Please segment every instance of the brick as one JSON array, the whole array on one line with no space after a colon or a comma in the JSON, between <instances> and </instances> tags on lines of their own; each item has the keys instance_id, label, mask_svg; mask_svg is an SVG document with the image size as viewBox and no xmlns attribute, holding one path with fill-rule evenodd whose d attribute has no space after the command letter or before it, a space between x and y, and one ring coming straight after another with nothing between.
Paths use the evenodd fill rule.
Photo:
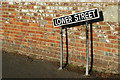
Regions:
<instances>
[{"instance_id":1,"label":"brick","mask_svg":"<svg viewBox=\"0 0 120 80\"><path fill-rule=\"evenodd\" d=\"M28 5L25 7L28 9L34 9L34 6Z\"/></svg>"},{"instance_id":2,"label":"brick","mask_svg":"<svg viewBox=\"0 0 120 80\"><path fill-rule=\"evenodd\" d=\"M53 24L52 21L48 21L48 24Z\"/></svg>"},{"instance_id":3,"label":"brick","mask_svg":"<svg viewBox=\"0 0 120 80\"><path fill-rule=\"evenodd\" d=\"M60 44L60 41L55 41L55 43Z\"/></svg>"},{"instance_id":4,"label":"brick","mask_svg":"<svg viewBox=\"0 0 120 80\"><path fill-rule=\"evenodd\" d=\"M34 2L30 2L30 5L36 5L36 3Z\"/></svg>"},{"instance_id":5,"label":"brick","mask_svg":"<svg viewBox=\"0 0 120 80\"><path fill-rule=\"evenodd\" d=\"M36 33L36 31L30 30L26 32L32 33Z\"/></svg>"},{"instance_id":6,"label":"brick","mask_svg":"<svg viewBox=\"0 0 120 80\"><path fill-rule=\"evenodd\" d=\"M60 17L60 14L57 14L56 17Z\"/></svg>"},{"instance_id":7,"label":"brick","mask_svg":"<svg viewBox=\"0 0 120 80\"><path fill-rule=\"evenodd\" d=\"M106 51L107 52L111 52L111 49L103 47L96 47L97 50Z\"/></svg>"},{"instance_id":8,"label":"brick","mask_svg":"<svg viewBox=\"0 0 120 80\"><path fill-rule=\"evenodd\" d=\"M80 48L75 49L79 51L85 52L87 50Z\"/></svg>"},{"instance_id":9,"label":"brick","mask_svg":"<svg viewBox=\"0 0 120 80\"><path fill-rule=\"evenodd\" d=\"M120 31L120 27L116 27L115 30L116 31Z\"/></svg>"},{"instance_id":10,"label":"brick","mask_svg":"<svg viewBox=\"0 0 120 80\"><path fill-rule=\"evenodd\" d=\"M36 34L42 34L44 33L40 31L36 31Z\"/></svg>"},{"instance_id":11,"label":"brick","mask_svg":"<svg viewBox=\"0 0 120 80\"><path fill-rule=\"evenodd\" d=\"M6 31L2 29L3 30L0 30L3 34L4 32Z\"/></svg>"},{"instance_id":12,"label":"brick","mask_svg":"<svg viewBox=\"0 0 120 80\"><path fill-rule=\"evenodd\" d=\"M105 30L110 30L110 27L108 26L103 26L102 29Z\"/></svg>"},{"instance_id":13,"label":"brick","mask_svg":"<svg viewBox=\"0 0 120 80\"><path fill-rule=\"evenodd\" d=\"M118 49L118 45L113 45L113 49L114 48Z\"/></svg>"},{"instance_id":14,"label":"brick","mask_svg":"<svg viewBox=\"0 0 120 80\"><path fill-rule=\"evenodd\" d=\"M104 22L99 22L100 25L106 25L106 23Z\"/></svg>"},{"instance_id":15,"label":"brick","mask_svg":"<svg viewBox=\"0 0 120 80\"><path fill-rule=\"evenodd\" d=\"M2 8L6 8L8 6L6 5L2 5Z\"/></svg>"},{"instance_id":16,"label":"brick","mask_svg":"<svg viewBox=\"0 0 120 80\"><path fill-rule=\"evenodd\" d=\"M9 15L10 18L15 18L15 15Z\"/></svg>"},{"instance_id":17,"label":"brick","mask_svg":"<svg viewBox=\"0 0 120 80\"><path fill-rule=\"evenodd\" d=\"M84 57L86 57L86 53L81 53L80 55Z\"/></svg>"},{"instance_id":18,"label":"brick","mask_svg":"<svg viewBox=\"0 0 120 80\"><path fill-rule=\"evenodd\" d=\"M102 58L108 61L111 61L113 59L109 56L105 56Z\"/></svg>"},{"instance_id":19,"label":"brick","mask_svg":"<svg viewBox=\"0 0 120 80\"><path fill-rule=\"evenodd\" d=\"M7 18L9 16L7 15L3 15L1 16Z\"/></svg>"},{"instance_id":20,"label":"brick","mask_svg":"<svg viewBox=\"0 0 120 80\"><path fill-rule=\"evenodd\" d=\"M80 33L78 32L74 32L75 35L80 35Z\"/></svg>"},{"instance_id":21,"label":"brick","mask_svg":"<svg viewBox=\"0 0 120 80\"><path fill-rule=\"evenodd\" d=\"M24 26L29 26L29 23L23 23Z\"/></svg>"},{"instance_id":22,"label":"brick","mask_svg":"<svg viewBox=\"0 0 120 80\"><path fill-rule=\"evenodd\" d=\"M29 26L38 27L38 24L36 23L29 23Z\"/></svg>"},{"instance_id":23,"label":"brick","mask_svg":"<svg viewBox=\"0 0 120 80\"><path fill-rule=\"evenodd\" d=\"M118 37L114 36L109 35L108 38L111 39L118 39L116 38Z\"/></svg>"},{"instance_id":24,"label":"brick","mask_svg":"<svg viewBox=\"0 0 120 80\"><path fill-rule=\"evenodd\" d=\"M33 37L31 38L34 40L39 40L39 38Z\"/></svg>"},{"instance_id":25,"label":"brick","mask_svg":"<svg viewBox=\"0 0 120 80\"><path fill-rule=\"evenodd\" d=\"M108 34L112 34L112 32L110 31L106 31L107 36Z\"/></svg>"},{"instance_id":26,"label":"brick","mask_svg":"<svg viewBox=\"0 0 120 80\"><path fill-rule=\"evenodd\" d=\"M14 5L8 5L9 8L15 8Z\"/></svg>"},{"instance_id":27,"label":"brick","mask_svg":"<svg viewBox=\"0 0 120 80\"><path fill-rule=\"evenodd\" d=\"M45 25L46 28L53 28L53 26L51 25Z\"/></svg>"},{"instance_id":28,"label":"brick","mask_svg":"<svg viewBox=\"0 0 120 80\"><path fill-rule=\"evenodd\" d=\"M14 21L15 19L14 18L10 18L10 21Z\"/></svg>"},{"instance_id":29,"label":"brick","mask_svg":"<svg viewBox=\"0 0 120 80\"><path fill-rule=\"evenodd\" d=\"M22 19L29 19L29 17L27 16L22 16Z\"/></svg>"},{"instance_id":30,"label":"brick","mask_svg":"<svg viewBox=\"0 0 120 80\"><path fill-rule=\"evenodd\" d=\"M47 40L40 38L39 41L47 41Z\"/></svg>"},{"instance_id":31,"label":"brick","mask_svg":"<svg viewBox=\"0 0 120 80\"><path fill-rule=\"evenodd\" d=\"M105 43L98 43L98 45L104 47L105 45Z\"/></svg>"},{"instance_id":32,"label":"brick","mask_svg":"<svg viewBox=\"0 0 120 80\"><path fill-rule=\"evenodd\" d=\"M46 30L49 32L52 32L53 30L51 28Z\"/></svg>"},{"instance_id":33,"label":"brick","mask_svg":"<svg viewBox=\"0 0 120 80\"><path fill-rule=\"evenodd\" d=\"M8 11L14 11L14 9L8 9Z\"/></svg>"},{"instance_id":34,"label":"brick","mask_svg":"<svg viewBox=\"0 0 120 80\"><path fill-rule=\"evenodd\" d=\"M8 2L2 2L2 4L8 4Z\"/></svg>"},{"instance_id":35,"label":"brick","mask_svg":"<svg viewBox=\"0 0 120 80\"><path fill-rule=\"evenodd\" d=\"M93 32L92 36L95 37L98 35L94 33Z\"/></svg>"},{"instance_id":36,"label":"brick","mask_svg":"<svg viewBox=\"0 0 120 80\"><path fill-rule=\"evenodd\" d=\"M48 36L48 39L56 40L58 39L54 36Z\"/></svg>"},{"instance_id":37,"label":"brick","mask_svg":"<svg viewBox=\"0 0 120 80\"><path fill-rule=\"evenodd\" d=\"M47 42L55 43L55 41L51 40L47 40L49 39L45 40L47 39L43 40Z\"/></svg>"},{"instance_id":38,"label":"brick","mask_svg":"<svg viewBox=\"0 0 120 80\"><path fill-rule=\"evenodd\" d=\"M4 11L8 11L8 9L3 8L1 9L0 10Z\"/></svg>"},{"instance_id":39,"label":"brick","mask_svg":"<svg viewBox=\"0 0 120 80\"><path fill-rule=\"evenodd\" d=\"M116 49L112 49L112 53L118 53L118 50Z\"/></svg>"},{"instance_id":40,"label":"brick","mask_svg":"<svg viewBox=\"0 0 120 80\"><path fill-rule=\"evenodd\" d=\"M16 25L23 25L23 23L21 22L16 22Z\"/></svg>"},{"instance_id":41,"label":"brick","mask_svg":"<svg viewBox=\"0 0 120 80\"><path fill-rule=\"evenodd\" d=\"M52 21L52 18L49 17L45 17L44 20L51 21Z\"/></svg>"},{"instance_id":42,"label":"brick","mask_svg":"<svg viewBox=\"0 0 120 80\"><path fill-rule=\"evenodd\" d=\"M105 47L113 48L113 45L111 44L105 44Z\"/></svg>"},{"instance_id":43,"label":"brick","mask_svg":"<svg viewBox=\"0 0 120 80\"><path fill-rule=\"evenodd\" d=\"M46 6L42 6L42 9L46 9Z\"/></svg>"},{"instance_id":44,"label":"brick","mask_svg":"<svg viewBox=\"0 0 120 80\"><path fill-rule=\"evenodd\" d=\"M38 30L40 28L36 27L30 27L31 30Z\"/></svg>"},{"instance_id":45,"label":"brick","mask_svg":"<svg viewBox=\"0 0 120 80\"><path fill-rule=\"evenodd\" d=\"M16 15L16 13L14 12L12 12L12 15Z\"/></svg>"}]
</instances>

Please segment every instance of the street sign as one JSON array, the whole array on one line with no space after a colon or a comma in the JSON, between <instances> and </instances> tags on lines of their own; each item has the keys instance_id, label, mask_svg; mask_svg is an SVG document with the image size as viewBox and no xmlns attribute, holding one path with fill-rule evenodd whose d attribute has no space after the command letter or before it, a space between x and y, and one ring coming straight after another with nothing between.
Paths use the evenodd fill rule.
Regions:
<instances>
[{"instance_id":1,"label":"street sign","mask_svg":"<svg viewBox=\"0 0 120 80\"><path fill-rule=\"evenodd\" d=\"M60 17L53 19L53 23L54 27L60 26L67 25L80 22L86 21L90 21L96 19L100 18L99 17L99 12L97 8L94 9L83 11L82 12L69 15Z\"/></svg>"},{"instance_id":2,"label":"street sign","mask_svg":"<svg viewBox=\"0 0 120 80\"><path fill-rule=\"evenodd\" d=\"M90 24L94 22L103 20L103 16L102 13L99 12L97 8L94 8L94 9L82 11L83 12L73 14L60 17L53 19L53 23L54 27L60 26L60 66L59 70L61 70L63 67L63 34L62 29L64 29L67 31L67 30L68 25L70 29L71 26L75 26L77 24L78 25L82 25L86 23L86 74L84 75L88 76L89 74L89 44L88 35L89 29L88 24ZM67 36L66 38L66 43L67 41ZM64 25L64 28L63 27Z\"/></svg>"}]
</instances>

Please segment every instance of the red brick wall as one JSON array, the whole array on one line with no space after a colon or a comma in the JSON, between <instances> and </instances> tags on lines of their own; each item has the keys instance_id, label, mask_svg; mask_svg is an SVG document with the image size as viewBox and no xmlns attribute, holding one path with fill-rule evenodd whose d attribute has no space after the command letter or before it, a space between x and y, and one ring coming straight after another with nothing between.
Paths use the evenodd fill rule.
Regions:
<instances>
[{"instance_id":1,"label":"red brick wall","mask_svg":"<svg viewBox=\"0 0 120 80\"><path fill-rule=\"evenodd\" d=\"M2 5L0 19L1 17L0 23L2 23L2 27L1 32L3 36L0 36L3 41L3 46L2 46L4 50L9 51L17 52L21 54L31 56L35 56L38 58L43 57L41 58L46 58L55 60L59 60L60 46L59 48L60 39L59 32L59 28L54 28L52 24L52 20L53 18L78 12L80 12L88 9L98 8L100 12L101 11L102 11L104 16L104 20L103 22L99 22L92 24L93 30L93 53L94 57L93 69L95 69L101 71L109 72L114 73L118 73L118 61L119 53L118 55L119 45L120 47L118 38L119 39L120 39L119 35L120 35L119 31L120 29L117 16L118 11L114 11L118 9L118 4L117 2L111 3L113 2L2 2ZM78 26L71 28L68 29L68 36L69 58L69 62L80 66L85 66L86 45L85 40L85 25L81 25L83 26ZM65 58L66 51L65 38L65 32L63 29L64 35L63 34L64 44L64 60ZM89 37L90 39L90 34Z\"/></svg>"}]
</instances>

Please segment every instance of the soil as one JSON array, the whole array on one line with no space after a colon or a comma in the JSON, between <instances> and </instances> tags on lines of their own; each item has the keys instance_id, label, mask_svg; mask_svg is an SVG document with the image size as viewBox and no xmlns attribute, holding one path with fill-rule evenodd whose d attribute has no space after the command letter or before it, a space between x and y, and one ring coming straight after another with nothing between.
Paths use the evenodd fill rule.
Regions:
<instances>
[{"instance_id":1,"label":"soil","mask_svg":"<svg viewBox=\"0 0 120 80\"><path fill-rule=\"evenodd\" d=\"M85 68L83 67L78 67L70 64L66 66L63 70L58 70L59 66L59 62L43 60L39 59L40 60L32 58L25 56L14 53L9 52L9 53L5 51L2 51L2 77L5 78L120 78L120 74L103 73L102 72L92 71L90 74L90 76L86 76L84 75L85 73Z\"/></svg>"}]
</instances>

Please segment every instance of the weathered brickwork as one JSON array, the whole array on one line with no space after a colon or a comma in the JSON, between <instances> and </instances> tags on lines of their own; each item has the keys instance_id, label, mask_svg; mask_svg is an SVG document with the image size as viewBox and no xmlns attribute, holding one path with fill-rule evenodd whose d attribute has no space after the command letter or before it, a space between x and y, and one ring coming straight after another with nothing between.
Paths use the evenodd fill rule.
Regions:
<instances>
[{"instance_id":1,"label":"weathered brickwork","mask_svg":"<svg viewBox=\"0 0 120 80\"><path fill-rule=\"evenodd\" d=\"M117 57L120 57L119 52L119 47L120 47L119 43L120 35L119 30L120 30L118 17L118 13L119 9L118 6L118 2L66 2L2 2L0 13L0 23L2 23L0 28L1 32L0 33L0 37L1 37L0 41L1 43L3 39L3 44L2 46L4 50L10 51L17 52L21 54L31 56L35 56L38 58L43 57L41 58L46 58L55 60L59 60L60 46L59 47L60 39L59 32L59 27L55 28L54 28L52 24L52 20L53 18L71 14L91 9L96 8L103 12L104 19L105 20L101 22L97 22L92 24L93 32L93 61L93 69L100 70L98 71L103 71L113 73L118 73L119 58ZM73 28L68 28L68 37L69 57L69 63L72 63L81 66L85 66L86 46L85 25L80 25L82 26L71 27ZM66 41L65 30L63 30L64 35L63 33L64 46L63 44L64 50L64 58L65 60L66 51L66 47L65 43ZM89 45L90 43L90 31L89 29ZM89 55L91 55L90 52L89 50Z\"/></svg>"}]
</instances>

